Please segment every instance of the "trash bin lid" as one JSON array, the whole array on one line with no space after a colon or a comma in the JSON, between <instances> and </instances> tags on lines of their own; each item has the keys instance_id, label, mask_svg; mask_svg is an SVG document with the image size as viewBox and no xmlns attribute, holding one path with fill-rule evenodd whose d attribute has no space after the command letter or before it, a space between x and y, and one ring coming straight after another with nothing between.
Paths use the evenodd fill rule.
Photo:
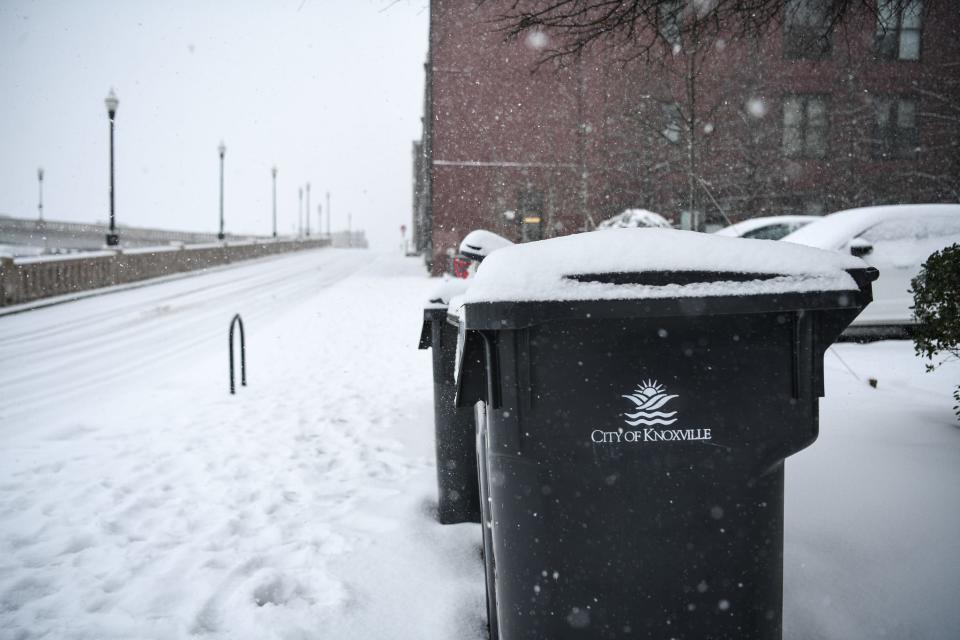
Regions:
<instances>
[{"instance_id":1,"label":"trash bin lid","mask_svg":"<svg viewBox=\"0 0 960 640\"><path fill-rule=\"evenodd\" d=\"M472 259L479 261L483 260L494 251L515 244L499 235L486 230L478 229L467 234L461 242L459 249L460 253Z\"/></svg>"},{"instance_id":2,"label":"trash bin lid","mask_svg":"<svg viewBox=\"0 0 960 640\"><path fill-rule=\"evenodd\" d=\"M446 308L452 299L462 295L467 289L471 282L467 280L458 278L452 278L448 276L444 276L437 284L429 295L425 309L438 308Z\"/></svg>"},{"instance_id":3,"label":"trash bin lid","mask_svg":"<svg viewBox=\"0 0 960 640\"><path fill-rule=\"evenodd\" d=\"M432 323L437 322L445 322L448 310L448 306L452 300L457 299L465 292L470 282L466 280L444 276L431 293L424 307L424 315L418 347L420 349L427 349L432 347ZM457 324L455 318L452 323Z\"/></svg>"},{"instance_id":4,"label":"trash bin lid","mask_svg":"<svg viewBox=\"0 0 960 640\"><path fill-rule=\"evenodd\" d=\"M878 272L853 256L775 241L733 238L667 228L614 229L600 233L589 232L503 248L483 261L470 287L449 310L458 314L466 329L499 329L518 328L553 319L723 314L830 308L863 308L871 299L870 285Z\"/></svg>"}]
</instances>

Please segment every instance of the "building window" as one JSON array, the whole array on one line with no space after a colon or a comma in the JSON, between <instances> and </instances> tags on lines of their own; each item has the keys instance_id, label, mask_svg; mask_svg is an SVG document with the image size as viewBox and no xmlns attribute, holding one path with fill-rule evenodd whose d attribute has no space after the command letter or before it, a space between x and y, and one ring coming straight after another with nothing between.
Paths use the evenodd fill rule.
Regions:
<instances>
[{"instance_id":1,"label":"building window","mask_svg":"<svg viewBox=\"0 0 960 640\"><path fill-rule=\"evenodd\" d=\"M917 110L916 103L913 99L892 97L876 97L873 102L875 111L874 156L878 158L901 158L913 156L916 152L919 142L919 134L917 126Z\"/></svg>"},{"instance_id":2,"label":"building window","mask_svg":"<svg viewBox=\"0 0 960 640\"><path fill-rule=\"evenodd\" d=\"M544 196L542 192L529 187L517 191L517 221L520 225L521 237L523 242L539 240L543 238Z\"/></svg>"},{"instance_id":3,"label":"building window","mask_svg":"<svg viewBox=\"0 0 960 640\"><path fill-rule=\"evenodd\" d=\"M526 242L537 241L543 239L543 222L541 216L525 216L522 221L521 232L522 242Z\"/></svg>"},{"instance_id":4,"label":"building window","mask_svg":"<svg viewBox=\"0 0 960 640\"><path fill-rule=\"evenodd\" d=\"M827 148L827 99L822 96L800 96L785 97L783 109L783 153L788 157L822 158L826 156Z\"/></svg>"},{"instance_id":5,"label":"building window","mask_svg":"<svg viewBox=\"0 0 960 640\"><path fill-rule=\"evenodd\" d=\"M878 5L878 18L876 38L876 47L879 56L886 59L915 60L920 59L922 17L923 5L921 0L879 0Z\"/></svg>"},{"instance_id":6,"label":"building window","mask_svg":"<svg viewBox=\"0 0 960 640\"><path fill-rule=\"evenodd\" d=\"M832 40L830 32L831 23L826 0L786 0L784 10L784 57L791 59L821 59L829 56L832 48Z\"/></svg>"}]
</instances>

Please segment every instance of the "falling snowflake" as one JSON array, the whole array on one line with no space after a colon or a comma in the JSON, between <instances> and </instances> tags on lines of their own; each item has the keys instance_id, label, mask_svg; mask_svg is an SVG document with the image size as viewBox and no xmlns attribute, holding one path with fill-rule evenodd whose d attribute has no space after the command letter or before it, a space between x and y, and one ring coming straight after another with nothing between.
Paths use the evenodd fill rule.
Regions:
<instances>
[{"instance_id":1,"label":"falling snowflake","mask_svg":"<svg viewBox=\"0 0 960 640\"><path fill-rule=\"evenodd\" d=\"M765 116L767 112L767 107L765 101L761 98L752 98L746 103L747 112L752 116L756 118L761 118Z\"/></svg>"}]
</instances>

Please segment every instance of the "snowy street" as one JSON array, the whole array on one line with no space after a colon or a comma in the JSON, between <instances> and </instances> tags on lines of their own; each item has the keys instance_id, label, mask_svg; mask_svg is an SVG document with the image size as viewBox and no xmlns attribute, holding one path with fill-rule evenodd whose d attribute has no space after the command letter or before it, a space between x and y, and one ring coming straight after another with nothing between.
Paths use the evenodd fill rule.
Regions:
<instances>
[{"instance_id":1,"label":"snowy street","mask_svg":"<svg viewBox=\"0 0 960 640\"><path fill-rule=\"evenodd\" d=\"M104 639L230 638L479 640L485 637L484 585L479 525L441 526L435 522L431 353L417 350L423 303L437 282L426 277L421 260L371 252L325 249L256 261L199 275L0 318L0 640L39 638ZM820 440L788 460L784 573L784 638L800 640L951 639L960 627L960 510L960 430L951 412L951 388L960 377L960 362L926 374L909 341L887 341L867 345L839 344L826 354L826 397L821 401ZM242 314L247 333L248 386L228 395L227 328L234 313Z\"/></svg>"}]
</instances>

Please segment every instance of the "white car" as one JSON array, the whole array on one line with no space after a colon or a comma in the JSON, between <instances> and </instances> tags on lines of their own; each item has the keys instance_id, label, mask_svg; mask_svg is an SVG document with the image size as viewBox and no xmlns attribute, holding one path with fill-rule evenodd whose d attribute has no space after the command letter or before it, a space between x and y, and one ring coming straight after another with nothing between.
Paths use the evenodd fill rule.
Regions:
<instances>
[{"instance_id":1,"label":"white car","mask_svg":"<svg viewBox=\"0 0 960 640\"><path fill-rule=\"evenodd\" d=\"M784 242L791 242L831 250L849 253L862 259L879 270L879 279L873 283L873 300L855 321L853 326L883 328L905 327L913 323L911 281L918 273L923 263L934 252L955 243L960 243L960 205L942 204L923 204L919 205L895 205L858 208L830 214L783 238Z\"/></svg>"},{"instance_id":2,"label":"white car","mask_svg":"<svg viewBox=\"0 0 960 640\"><path fill-rule=\"evenodd\" d=\"M804 215L781 215L752 218L741 221L716 231L716 235L724 236L774 240L778 240L816 220L820 220L822 216Z\"/></svg>"}]
</instances>

